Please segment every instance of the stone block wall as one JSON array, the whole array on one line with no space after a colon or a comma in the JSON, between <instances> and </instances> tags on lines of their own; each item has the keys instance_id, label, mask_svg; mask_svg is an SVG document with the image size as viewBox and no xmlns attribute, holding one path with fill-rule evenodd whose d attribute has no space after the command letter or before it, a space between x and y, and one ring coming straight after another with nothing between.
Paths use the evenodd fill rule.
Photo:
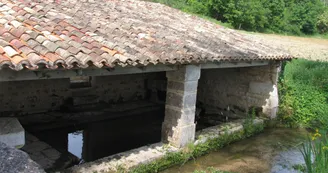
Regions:
<instances>
[{"instance_id":1,"label":"stone block wall","mask_svg":"<svg viewBox=\"0 0 328 173\"><path fill-rule=\"evenodd\" d=\"M234 107L245 111L252 107L261 108L262 112L270 117L274 117L276 113L278 105L277 80L279 68L279 64L273 63L266 66L237 68L215 69L210 69L202 70L198 90L198 104L200 103L206 109L226 109L227 107L232 108Z\"/></svg>"},{"instance_id":2,"label":"stone block wall","mask_svg":"<svg viewBox=\"0 0 328 173\"><path fill-rule=\"evenodd\" d=\"M70 79L65 78L61 79L37 80L18 81L8 82L0 82L0 116L12 116L13 113L18 114L44 112L52 110L57 110L71 98L75 99L77 104L85 104L89 102L92 103L101 101L110 103L114 103L145 99L147 98L148 91L147 86L147 81L160 78L165 78L165 73L147 73L143 74L121 75L92 77L92 83L91 87L70 89ZM78 97L85 97L86 98L80 98Z\"/></svg>"}]
</instances>

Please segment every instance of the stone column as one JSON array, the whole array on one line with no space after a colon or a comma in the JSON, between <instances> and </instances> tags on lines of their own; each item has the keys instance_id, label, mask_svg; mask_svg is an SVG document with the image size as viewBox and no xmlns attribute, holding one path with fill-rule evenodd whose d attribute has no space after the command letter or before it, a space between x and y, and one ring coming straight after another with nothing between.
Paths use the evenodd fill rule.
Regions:
<instances>
[{"instance_id":1,"label":"stone column","mask_svg":"<svg viewBox=\"0 0 328 173\"><path fill-rule=\"evenodd\" d=\"M167 91L166 98L165 117L164 122L162 126L162 141L170 144L176 147L182 147L189 143L194 141L195 136L196 126L194 122L195 116L198 80L200 77L200 67L192 65L181 66L178 71L167 72Z\"/></svg>"}]
</instances>

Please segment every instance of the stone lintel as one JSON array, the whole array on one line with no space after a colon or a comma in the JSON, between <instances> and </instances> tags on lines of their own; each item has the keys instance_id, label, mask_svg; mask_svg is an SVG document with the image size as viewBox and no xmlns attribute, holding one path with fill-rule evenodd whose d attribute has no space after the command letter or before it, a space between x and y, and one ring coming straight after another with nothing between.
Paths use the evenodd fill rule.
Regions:
<instances>
[{"instance_id":1,"label":"stone lintel","mask_svg":"<svg viewBox=\"0 0 328 173\"><path fill-rule=\"evenodd\" d=\"M27 71L14 71L9 69L1 70L0 82L7 81L33 80L48 79L58 79L74 77L79 76L98 76L121 75L132 74L156 72L171 71L177 70L177 67L173 65L172 66L164 65L150 65L141 68L139 67L117 67L109 69L109 68L94 69L88 68L90 69L81 69L75 70L77 69L65 70L49 70Z\"/></svg>"},{"instance_id":2,"label":"stone lintel","mask_svg":"<svg viewBox=\"0 0 328 173\"><path fill-rule=\"evenodd\" d=\"M23 128L17 118L0 118L0 142L7 144L9 146L19 148L23 147L25 144L25 132Z\"/></svg>"}]
</instances>

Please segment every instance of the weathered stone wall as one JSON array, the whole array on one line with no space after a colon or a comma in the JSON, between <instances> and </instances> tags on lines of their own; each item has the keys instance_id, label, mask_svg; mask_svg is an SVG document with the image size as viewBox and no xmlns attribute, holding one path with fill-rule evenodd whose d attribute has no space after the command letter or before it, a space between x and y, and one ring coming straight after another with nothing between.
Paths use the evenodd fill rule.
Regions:
<instances>
[{"instance_id":1,"label":"weathered stone wall","mask_svg":"<svg viewBox=\"0 0 328 173\"><path fill-rule=\"evenodd\" d=\"M108 76L94 77L93 85L93 89L94 94L98 96L101 101L112 103L122 102L134 100L141 100L147 98L147 82L157 78L160 76L160 73L144 73L146 74L123 75L112 76ZM162 77L165 79L165 76Z\"/></svg>"},{"instance_id":2,"label":"weathered stone wall","mask_svg":"<svg viewBox=\"0 0 328 173\"><path fill-rule=\"evenodd\" d=\"M198 90L198 103L201 103L205 109L226 109L229 105L229 108L240 108L246 111L251 107L262 108L262 112L270 117L274 117L277 110L278 104L277 81L279 65L277 64L270 64L272 65L253 67L236 68L218 69L212 69L202 70Z\"/></svg>"},{"instance_id":3,"label":"weathered stone wall","mask_svg":"<svg viewBox=\"0 0 328 173\"><path fill-rule=\"evenodd\" d=\"M69 92L70 80L68 79L53 79L51 80L40 80L22 81L4 82L0 82L0 112L18 112L16 111L25 112L36 112L44 110L58 109L63 103L66 98L70 97L70 90Z\"/></svg>"},{"instance_id":4,"label":"weathered stone wall","mask_svg":"<svg viewBox=\"0 0 328 173\"><path fill-rule=\"evenodd\" d=\"M11 116L12 113L30 113L43 112L51 110L58 110L64 104L68 102L73 101L75 105L99 102L101 101L111 103L123 102L135 100L146 99L148 91L147 86L147 82L161 77L165 79L165 73L147 73L143 74L123 75L96 77L92 77L92 86L87 88L78 88L70 89L70 79L33 80L9 82L0 82L0 116Z\"/></svg>"}]
</instances>

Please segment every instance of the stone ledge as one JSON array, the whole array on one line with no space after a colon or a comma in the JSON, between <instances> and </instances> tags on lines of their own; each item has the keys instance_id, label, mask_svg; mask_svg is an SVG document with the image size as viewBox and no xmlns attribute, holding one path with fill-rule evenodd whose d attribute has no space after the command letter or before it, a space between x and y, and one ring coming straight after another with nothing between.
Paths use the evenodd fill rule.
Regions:
<instances>
[{"instance_id":1,"label":"stone ledge","mask_svg":"<svg viewBox=\"0 0 328 173\"><path fill-rule=\"evenodd\" d=\"M91 162L80 165L75 166L66 170L65 172L76 173L80 173L109 172L115 172L123 170L125 171L134 169L141 165L147 165L164 158L168 153L176 153L180 152L184 150L183 148L179 149L169 145L161 143L158 143L147 146L144 146L139 148L124 152L107 157ZM211 139L215 139L219 138L222 134L232 134L243 130L243 124L245 120L236 120L236 121L225 123L220 125L207 128L200 131L196 133L196 140L194 143L196 146L206 142ZM253 122L254 126L264 124L264 121L261 119L254 119Z\"/></svg>"},{"instance_id":2,"label":"stone ledge","mask_svg":"<svg viewBox=\"0 0 328 173\"><path fill-rule=\"evenodd\" d=\"M204 129L197 132L196 133L196 141L193 143L196 145L203 143L211 139L214 139L220 137L221 135L228 134L232 134L240 131L244 129L243 125L245 121L246 120L236 120L231 122L225 123L215 126ZM264 124L264 120L260 119L257 118L253 120L253 125L257 125Z\"/></svg>"},{"instance_id":3,"label":"stone ledge","mask_svg":"<svg viewBox=\"0 0 328 173\"><path fill-rule=\"evenodd\" d=\"M166 153L171 152L178 152L180 149L161 143L156 143L151 145L142 147L128 151L120 153L107 157L91 162L80 165L75 166L67 170L67 172L78 173L108 172L112 171L115 172L119 170L124 165L123 169L127 170L131 169L131 168L141 164L146 164L161 158L165 156Z\"/></svg>"}]
</instances>

